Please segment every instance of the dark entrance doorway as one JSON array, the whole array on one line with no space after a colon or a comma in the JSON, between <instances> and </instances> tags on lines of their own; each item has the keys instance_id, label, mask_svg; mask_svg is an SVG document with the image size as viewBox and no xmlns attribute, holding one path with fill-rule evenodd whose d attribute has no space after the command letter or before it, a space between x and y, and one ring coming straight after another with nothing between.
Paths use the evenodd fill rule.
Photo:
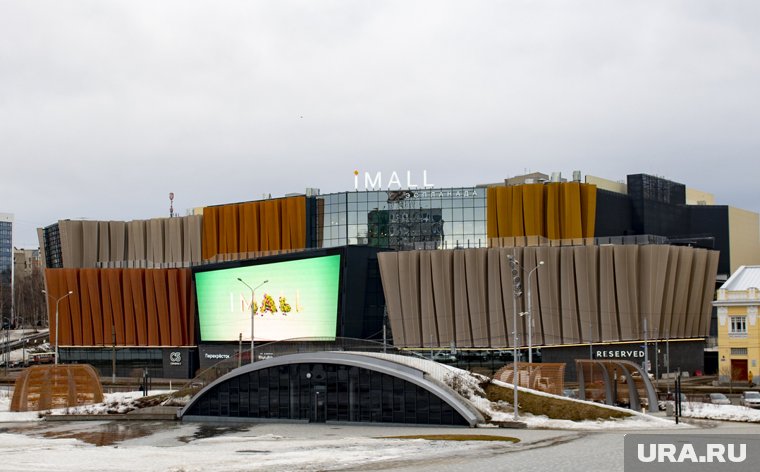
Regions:
<instances>
[{"instance_id":1,"label":"dark entrance doorway","mask_svg":"<svg viewBox=\"0 0 760 472\"><path fill-rule=\"evenodd\" d=\"M732 380L737 381L748 381L748 361L745 359L731 359L731 376Z\"/></svg>"},{"instance_id":2,"label":"dark entrance doorway","mask_svg":"<svg viewBox=\"0 0 760 472\"><path fill-rule=\"evenodd\" d=\"M327 390L325 385L315 385L313 388L313 400L314 410L310 419L311 422L324 423L326 422L326 394Z\"/></svg>"}]
</instances>

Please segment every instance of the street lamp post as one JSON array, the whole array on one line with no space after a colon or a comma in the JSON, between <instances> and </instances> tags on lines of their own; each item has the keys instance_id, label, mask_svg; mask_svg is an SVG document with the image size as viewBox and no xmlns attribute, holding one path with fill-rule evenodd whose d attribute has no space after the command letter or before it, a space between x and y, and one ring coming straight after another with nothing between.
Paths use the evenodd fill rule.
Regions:
<instances>
[{"instance_id":1,"label":"street lamp post","mask_svg":"<svg viewBox=\"0 0 760 472\"><path fill-rule=\"evenodd\" d=\"M517 300L522 294L521 281L518 269L519 266L517 260L511 255L508 256L513 279L513 415L514 421L518 421L519 414L518 409L518 353L517 344L518 340L517 327Z\"/></svg>"},{"instance_id":2,"label":"street lamp post","mask_svg":"<svg viewBox=\"0 0 760 472\"><path fill-rule=\"evenodd\" d=\"M529 364L532 364L532 316L531 305L532 301L531 292L531 277L534 272L540 267L544 264L544 261L539 261L539 263L536 267L529 271L527 278L527 304L528 338L528 360Z\"/></svg>"},{"instance_id":3,"label":"street lamp post","mask_svg":"<svg viewBox=\"0 0 760 472\"><path fill-rule=\"evenodd\" d=\"M57 366L58 364L59 350L59 306L60 301L74 293L70 290L64 295L56 299L55 329L55 350L54 365ZM49 295L45 290L42 290L42 294L43 293L50 298L54 298Z\"/></svg>"},{"instance_id":4,"label":"street lamp post","mask_svg":"<svg viewBox=\"0 0 760 472\"><path fill-rule=\"evenodd\" d=\"M236 279L242 283L251 290L251 301L250 305L251 309L251 358L250 363L253 364L255 357L255 339L254 335L255 321L255 313L254 308L255 294L255 290L259 288L268 282L268 280L265 280L255 287L252 287L240 278Z\"/></svg>"}]
</instances>

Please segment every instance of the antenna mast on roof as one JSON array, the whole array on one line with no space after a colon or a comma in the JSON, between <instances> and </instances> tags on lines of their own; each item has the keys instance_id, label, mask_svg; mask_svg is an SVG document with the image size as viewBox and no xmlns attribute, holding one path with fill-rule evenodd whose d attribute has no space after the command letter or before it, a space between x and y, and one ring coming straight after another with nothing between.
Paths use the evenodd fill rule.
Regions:
<instances>
[{"instance_id":1,"label":"antenna mast on roof","mask_svg":"<svg viewBox=\"0 0 760 472\"><path fill-rule=\"evenodd\" d=\"M174 192L170 192L169 195L170 205L169 212L169 216L170 218L175 216L173 209Z\"/></svg>"}]
</instances>

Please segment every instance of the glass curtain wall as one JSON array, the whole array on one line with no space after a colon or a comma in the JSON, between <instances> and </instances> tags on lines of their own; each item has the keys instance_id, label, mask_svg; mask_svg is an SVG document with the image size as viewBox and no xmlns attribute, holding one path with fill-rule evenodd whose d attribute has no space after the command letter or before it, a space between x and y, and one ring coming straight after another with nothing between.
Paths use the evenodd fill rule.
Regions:
<instances>
[{"instance_id":1,"label":"glass curtain wall","mask_svg":"<svg viewBox=\"0 0 760 472\"><path fill-rule=\"evenodd\" d=\"M406 250L421 249L443 249L487 247L486 226L486 189L479 187L441 189L384 191L368 191L346 192L321 195L317 213L317 227L319 247L332 247L346 245L365 245Z\"/></svg>"}]
</instances>

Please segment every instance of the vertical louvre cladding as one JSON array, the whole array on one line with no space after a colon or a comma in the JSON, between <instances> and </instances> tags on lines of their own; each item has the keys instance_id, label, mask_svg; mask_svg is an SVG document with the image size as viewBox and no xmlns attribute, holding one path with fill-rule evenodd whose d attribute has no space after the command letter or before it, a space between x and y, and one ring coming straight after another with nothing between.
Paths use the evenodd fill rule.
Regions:
<instances>
[{"instance_id":1,"label":"vertical louvre cladding","mask_svg":"<svg viewBox=\"0 0 760 472\"><path fill-rule=\"evenodd\" d=\"M486 249L390 252L378 255L394 342L401 347L439 346L448 348L453 342L458 347L507 347L512 345L514 295L512 274L508 258L513 255L520 263L523 294L515 303L519 313L527 311L527 273L543 260L545 264L532 275L531 286L534 345L549 345L650 339L702 337L708 335L711 309L711 298L717 271L718 251L661 245L637 246L613 246L497 248ZM527 321L518 316L518 345L527 346ZM419 300L433 300L420 308ZM420 336L420 325L427 336Z\"/></svg>"},{"instance_id":2,"label":"vertical louvre cladding","mask_svg":"<svg viewBox=\"0 0 760 472\"><path fill-rule=\"evenodd\" d=\"M135 267L186 267L192 264L201 262L201 215L173 218L159 218L148 220L136 220L127 222L115 221L90 221L68 220L61 221L55 226L59 233L61 262L51 259L46 261L48 268L87 268L106 267L110 268ZM48 236L46 227L45 240L47 249ZM55 251L49 249L51 256L56 255Z\"/></svg>"},{"instance_id":3,"label":"vertical louvre cladding","mask_svg":"<svg viewBox=\"0 0 760 472\"><path fill-rule=\"evenodd\" d=\"M117 346L179 346L195 344L193 288L190 269L47 269L45 273L49 293L54 297L72 290L73 294L59 302L59 344L65 346L100 346L112 344L112 331L115 335ZM55 302L48 304L51 335L55 340Z\"/></svg>"},{"instance_id":4,"label":"vertical louvre cladding","mask_svg":"<svg viewBox=\"0 0 760 472\"><path fill-rule=\"evenodd\" d=\"M488 237L542 236L551 239L571 239L593 237L596 211L596 185L573 182L566 183L530 184L501 187L497 186L489 187L487 193L487 206L488 210L487 231Z\"/></svg>"},{"instance_id":5,"label":"vertical louvre cladding","mask_svg":"<svg viewBox=\"0 0 760 472\"><path fill-rule=\"evenodd\" d=\"M203 209L203 231L202 258L208 260L223 255L301 249L306 247L306 197L291 197L287 198L208 207Z\"/></svg>"}]
</instances>

